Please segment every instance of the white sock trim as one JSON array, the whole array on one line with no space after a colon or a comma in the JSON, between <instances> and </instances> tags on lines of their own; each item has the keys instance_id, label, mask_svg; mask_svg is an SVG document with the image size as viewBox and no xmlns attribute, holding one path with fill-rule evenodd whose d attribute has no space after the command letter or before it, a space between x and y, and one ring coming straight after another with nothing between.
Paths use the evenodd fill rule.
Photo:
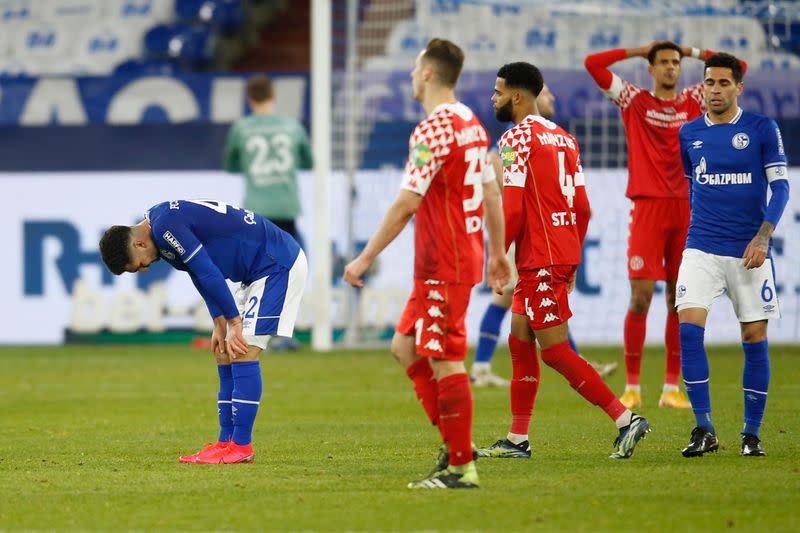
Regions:
<instances>
[{"instance_id":1,"label":"white sock trim","mask_svg":"<svg viewBox=\"0 0 800 533\"><path fill-rule=\"evenodd\" d=\"M641 386L638 384L635 385L631 384L626 384L625 391L632 390L639 393L641 392Z\"/></svg>"},{"instance_id":2,"label":"white sock trim","mask_svg":"<svg viewBox=\"0 0 800 533\"><path fill-rule=\"evenodd\" d=\"M631 424L633 414L630 410L626 409L624 413L618 417L615 421L616 428L622 428Z\"/></svg>"},{"instance_id":3,"label":"white sock trim","mask_svg":"<svg viewBox=\"0 0 800 533\"><path fill-rule=\"evenodd\" d=\"M523 435L509 432L507 435L506 439L514 444L521 444L521 443L529 440L528 436L527 434Z\"/></svg>"},{"instance_id":4,"label":"white sock trim","mask_svg":"<svg viewBox=\"0 0 800 533\"><path fill-rule=\"evenodd\" d=\"M246 404L256 405L260 405L259 401L244 400L242 399L232 398L232 402Z\"/></svg>"}]
</instances>

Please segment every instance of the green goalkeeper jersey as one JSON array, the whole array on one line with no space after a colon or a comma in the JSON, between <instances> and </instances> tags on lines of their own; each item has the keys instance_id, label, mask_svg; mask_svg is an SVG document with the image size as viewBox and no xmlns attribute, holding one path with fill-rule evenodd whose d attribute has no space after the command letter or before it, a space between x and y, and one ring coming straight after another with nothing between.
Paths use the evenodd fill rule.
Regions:
<instances>
[{"instance_id":1,"label":"green goalkeeper jersey","mask_svg":"<svg viewBox=\"0 0 800 533\"><path fill-rule=\"evenodd\" d=\"M270 219L295 219L301 212L297 180L297 169L310 169L313 163L308 137L302 125L292 118L275 114L253 115L242 118L236 122L229 131L225 147L224 164L225 171L244 174L246 187L244 207Z\"/></svg>"}]
</instances>

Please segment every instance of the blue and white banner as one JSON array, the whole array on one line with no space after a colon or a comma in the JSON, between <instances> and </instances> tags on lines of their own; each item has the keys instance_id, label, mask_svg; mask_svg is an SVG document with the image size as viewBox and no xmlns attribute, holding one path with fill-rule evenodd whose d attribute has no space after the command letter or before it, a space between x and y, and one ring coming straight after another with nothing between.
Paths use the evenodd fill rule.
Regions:
<instances>
[{"instance_id":1,"label":"blue and white banner","mask_svg":"<svg viewBox=\"0 0 800 533\"><path fill-rule=\"evenodd\" d=\"M79 333L95 333L105 328L118 332L148 331L157 332L172 328L208 329L211 320L188 276L157 262L146 274L111 276L103 266L96 246L103 231L112 224L135 224L149 206L165 200L180 198L212 198L240 205L244 188L240 178L220 172L135 173L0 173L5 202L0 218L6 257L0 264L0 294L4 295L0 323L0 344L55 344L63 341L66 328ZM597 170L587 173L586 180L593 211L585 248L585 257L570 304L575 314L570 324L578 343L622 344L623 322L629 298L625 252L630 201L624 197L626 174L625 170ZM333 323L340 327L354 320L368 327L395 324L411 288L413 264L413 228L411 224L380 257L361 297L357 314L350 313L342 306L348 296L342 287L334 288ZM800 342L800 195L794 194L776 231L775 263L782 318L770 323L770 339L777 342ZM330 215L334 263L340 269L346 260L348 217L353 216L357 247L372 235L398 191L399 171L364 171L355 176L358 196L352 209L334 208ZM706 331L709 342L739 343L739 325L725 296L712 307ZM313 183L309 173L301 174L301 194L305 211L298 224L310 251L314 240L312 218ZM467 319L470 343L476 340L481 316L491 297L487 289L475 288ZM662 344L666 309L662 293L653 299L649 319L648 342ZM347 188L343 174L331 175L332 206L347 206ZM314 292L309 290L304 299L297 327L309 327L314 319L311 307ZM797 176L800 167L789 171Z\"/></svg>"},{"instance_id":2,"label":"blue and white banner","mask_svg":"<svg viewBox=\"0 0 800 533\"><path fill-rule=\"evenodd\" d=\"M245 77L232 75L184 74L177 76L121 76L74 78L0 78L0 125L38 126L55 124L75 126L95 123L117 125L162 122L172 123L199 122L229 123L243 116L245 111ZM276 100L280 102L281 112L302 121L308 116L308 76L304 74L291 75L277 75L273 77Z\"/></svg>"}]
</instances>

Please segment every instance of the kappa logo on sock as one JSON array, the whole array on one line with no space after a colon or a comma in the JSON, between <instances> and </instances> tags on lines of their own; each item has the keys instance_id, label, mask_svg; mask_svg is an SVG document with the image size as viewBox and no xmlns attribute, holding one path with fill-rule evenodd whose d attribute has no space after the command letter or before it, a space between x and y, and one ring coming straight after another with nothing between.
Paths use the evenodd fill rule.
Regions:
<instances>
[{"instance_id":1,"label":"kappa logo on sock","mask_svg":"<svg viewBox=\"0 0 800 533\"><path fill-rule=\"evenodd\" d=\"M443 282L435 280L427 280L423 283L426 285L439 285L443 284Z\"/></svg>"},{"instance_id":2,"label":"kappa logo on sock","mask_svg":"<svg viewBox=\"0 0 800 533\"><path fill-rule=\"evenodd\" d=\"M549 307L555 305L555 301L554 301L547 297L545 297L540 303L539 308Z\"/></svg>"},{"instance_id":3,"label":"kappa logo on sock","mask_svg":"<svg viewBox=\"0 0 800 533\"><path fill-rule=\"evenodd\" d=\"M442 302L446 301L445 300L445 299L438 290L430 290L427 296L427 299Z\"/></svg>"},{"instance_id":4,"label":"kappa logo on sock","mask_svg":"<svg viewBox=\"0 0 800 533\"><path fill-rule=\"evenodd\" d=\"M545 269L543 268L539 270L536 276L538 278L544 277L546 276L550 276L550 273Z\"/></svg>"},{"instance_id":5,"label":"kappa logo on sock","mask_svg":"<svg viewBox=\"0 0 800 533\"><path fill-rule=\"evenodd\" d=\"M442 353L443 353L443 349L438 339L430 339L424 346L425 349L435 351Z\"/></svg>"},{"instance_id":6,"label":"kappa logo on sock","mask_svg":"<svg viewBox=\"0 0 800 533\"><path fill-rule=\"evenodd\" d=\"M525 376L521 378L520 377L519 381L534 383L538 381L536 377L532 376Z\"/></svg>"},{"instance_id":7,"label":"kappa logo on sock","mask_svg":"<svg viewBox=\"0 0 800 533\"><path fill-rule=\"evenodd\" d=\"M432 323L426 330L428 332L432 332L441 335L445 334L444 333L440 326L436 323Z\"/></svg>"},{"instance_id":8,"label":"kappa logo on sock","mask_svg":"<svg viewBox=\"0 0 800 533\"><path fill-rule=\"evenodd\" d=\"M558 320L558 316L552 313L547 313L544 319L543 320L544 323L546 323Z\"/></svg>"},{"instance_id":9,"label":"kappa logo on sock","mask_svg":"<svg viewBox=\"0 0 800 533\"><path fill-rule=\"evenodd\" d=\"M441 318L445 317L439 306L433 305L432 306L428 308L427 312L430 317L435 318Z\"/></svg>"},{"instance_id":10,"label":"kappa logo on sock","mask_svg":"<svg viewBox=\"0 0 800 533\"><path fill-rule=\"evenodd\" d=\"M543 292L549 290L550 290L550 286L545 282L540 282L536 290L536 292Z\"/></svg>"}]
</instances>

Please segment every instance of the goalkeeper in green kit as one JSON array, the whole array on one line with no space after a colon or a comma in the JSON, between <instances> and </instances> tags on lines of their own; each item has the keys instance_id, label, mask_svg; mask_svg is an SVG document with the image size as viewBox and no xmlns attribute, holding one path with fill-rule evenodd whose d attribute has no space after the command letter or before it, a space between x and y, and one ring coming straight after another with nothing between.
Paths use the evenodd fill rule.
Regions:
<instances>
[{"instance_id":1,"label":"goalkeeper in green kit","mask_svg":"<svg viewBox=\"0 0 800 533\"><path fill-rule=\"evenodd\" d=\"M297 180L297 169L312 169L313 162L308 136L302 125L295 119L275 113L275 99L271 80L265 76L255 76L248 81L246 90L248 106L253 113L237 121L230 129L225 146L224 167L227 172L243 174L246 184L244 207L268 219L280 228L293 236L303 246L303 242L296 229L296 219L301 211Z\"/></svg>"},{"instance_id":2,"label":"goalkeeper in green kit","mask_svg":"<svg viewBox=\"0 0 800 533\"><path fill-rule=\"evenodd\" d=\"M248 80L246 91L247 102L252 114L239 120L229 129L224 152L224 168L227 172L242 174L246 182L244 208L260 215L291 235L303 248L303 241L297 229L296 220L301 211L297 179L297 169L312 169L313 161L308 136L302 124L293 118L275 113L275 101L272 81L265 76L256 76ZM279 339L270 344L270 350L293 349L297 347L295 339Z\"/></svg>"}]
</instances>

